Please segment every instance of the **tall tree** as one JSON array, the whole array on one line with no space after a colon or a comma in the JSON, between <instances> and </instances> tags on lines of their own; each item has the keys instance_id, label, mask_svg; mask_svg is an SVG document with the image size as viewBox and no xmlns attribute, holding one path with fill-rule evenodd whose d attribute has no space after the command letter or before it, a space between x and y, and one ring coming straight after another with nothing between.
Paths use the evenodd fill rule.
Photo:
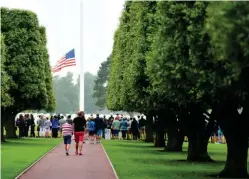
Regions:
<instances>
[{"instance_id":1,"label":"tall tree","mask_svg":"<svg viewBox=\"0 0 249 179\"><path fill-rule=\"evenodd\" d=\"M5 47L4 38L2 34L1 35L1 108L10 106L12 103L13 102L10 95L9 96L9 91L10 85L12 81L11 79L6 72L5 67L6 55L6 51ZM5 141L3 132L4 132L3 124L4 125L3 120L2 119L1 122L1 141Z\"/></svg>"},{"instance_id":2,"label":"tall tree","mask_svg":"<svg viewBox=\"0 0 249 179\"><path fill-rule=\"evenodd\" d=\"M94 81L96 80L96 76L88 72L86 72L85 75L84 93L85 99L84 97L85 101L85 112L88 113L97 113L99 110L97 106L94 104L96 104L96 100L97 99L93 98L94 89L93 91L94 85Z\"/></svg>"},{"instance_id":3,"label":"tall tree","mask_svg":"<svg viewBox=\"0 0 249 179\"><path fill-rule=\"evenodd\" d=\"M13 100L13 105L6 107L2 107L2 111L3 115L2 119L7 131L7 137L15 137L14 124L14 116L19 112L30 109L47 109L51 110L54 106L49 104L46 82L46 77L52 73L45 73L45 65L48 61L48 59L44 57L44 51L45 45L42 41L42 36L41 31L36 14L30 11L13 9L1 8L1 30L5 39L4 41L6 46L6 59L5 66L6 72L13 80L9 92L10 95Z\"/></svg>"},{"instance_id":4,"label":"tall tree","mask_svg":"<svg viewBox=\"0 0 249 179\"><path fill-rule=\"evenodd\" d=\"M206 27L211 39L213 49L212 50L214 56L213 61L214 64L219 67L219 73L224 77L219 80L219 94L220 100L214 104L212 113L214 118L219 122L227 141L227 158L225 168L219 175L221 177L228 177L239 178L248 177L247 167L248 149L248 140L249 134L248 129L249 123L248 119L249 115L249 66L249 57L248 40L249 26L248 22L249 18L248 14L249 10L249 5L245 2L224 2L220 3L211 3L207 11L208 15ZM237 110L239 107L243 107L242 114L239 114ZM239 141L235 139L239 137Z\"/></svg>"},{"instance_id":5,"label":"tall tree","mask_svg":"<svg viewBox=\"0 0 249 179\"><path fill-rule=\"evenodd\" d=\"M56 76L53 77L54 92L56 96L56 108L55 112L58 113L74 113L78 111L79 109L79 92L80 82L79 78L78 78L76 83L73 82L73 73L69 72L68 72L66 76L62 77ZM92 96L94 91L93 92L94 81L97 77L93 75L92 74L88 72L84 74L85 81L84 86L85 112L88 113L96 113L98 110L97 106L95 105L96 101Z\"/></svg>"},{"instance_id":6,"label":"tall tree","mask_svg":"<svg viewBox=\"0 0 249 179\"><path fill-rule=\"evenodd\" d=\"M78 84L74 84L73 81L73 73L68 72L66 76L62 77L56 76L53 77L53 87L55 95L56 101L56 108L55 112L58 113L74 113L78 110L79 100L79 93Z\"/></svg>"},{"instance_id":7,"label":"tall tree","mask_svg":"<svg viewBox=\"0 0 249 179\"><path fill-rule=\"evenodd\" d=\"M98 71L96 80L94 82L94 90L93 97L97 99L96 104L101 110L106 108L107 89L107 87L109 78L110 70L110 57L108 57L106 61L102 62L100 67Z\"/></svg>"}]
</instances>

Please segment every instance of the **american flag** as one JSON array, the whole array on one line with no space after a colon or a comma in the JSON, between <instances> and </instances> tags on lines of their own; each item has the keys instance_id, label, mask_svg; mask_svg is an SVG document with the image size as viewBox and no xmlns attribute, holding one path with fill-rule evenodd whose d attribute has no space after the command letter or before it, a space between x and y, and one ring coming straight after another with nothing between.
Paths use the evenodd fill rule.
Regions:
<instances>
[{"instance_id":1,"label":"american flag","mask_svg":"<svg viewBox=\"0 0 249 179\"><path fill-rule=\"evenodd\" d=\"M75 53L74 49L70 51L59 60L58 60L56 65L52 69L53 74L54 72L58 72L63 68L71 66L76 66Z\"/></svg>"}]
</instances>

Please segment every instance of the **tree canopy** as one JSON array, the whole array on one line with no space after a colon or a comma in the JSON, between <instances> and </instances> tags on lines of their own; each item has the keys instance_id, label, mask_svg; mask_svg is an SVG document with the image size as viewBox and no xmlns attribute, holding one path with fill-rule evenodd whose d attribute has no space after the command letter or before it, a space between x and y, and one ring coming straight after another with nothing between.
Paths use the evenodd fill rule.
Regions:
<instances>
[{"instance_id":1,"label":"tree canopy","mask_svg":"<svg viewBox=\"0 0 249 179\"><path fill-rule=\"evenodd\" d=\"M110 77L108 83L108 90L107 103L108 109L145 112L155 110L154 118L158 116L158 126L162 126L167 121L167 130L176 126L171 122L181 123L189 139L189 150L194 154L198 153L202 156L207 156L207 142L210 135L205 127L205 115L208 109L213 109L209 119L210 126L213 120L217 120L228 142L229 153L226 166L220 176L231 176L236 177L247 176L246 165L246 160L241 161L240 167L236 168L235 163L229 163L234 159L233 149L235 136L243 136L240 153L245 159L248 155L241 150L248 148L248 136L247 130L249 113L248 92L249 80L248 53L248 18L249 5L245 2L175 2L171 1L147 2L127 1L122 12L118 29L115 33L110 65ZM243 106L243 111L241 115L237 112L237 108ZM193 151L200 147L204 151ZM244 133L240 133L242 126ZM197 144L196 140L202 141ZM203 146L194 146L199 144Z\"/></svg>"},{"instance_id":2,"label":"tree canopy","mask_svg":"<svg viewBox=\"0 0 249 179\"><path fill-rule=\"evenodd\" d=\"M30 11L14 9L1 8L1 29L6 47L6 59L5 64L6 73L10 76L13 81L9 90L9 95L13 100L13 104L11 107L12 111L20 111L30 109L41 109L50 110L54 108L52 103L53 99L51 91L47 92L47 88L52 85L51 82L44 80L51 78L51 71L47 71L48 60L46 48L45 34L45 30L39 26L37 15ZM49 98L51 99L50 104L49 103Z\"/></svg>"},{"instance_id":3,"label":"tree canopy","mask_svg":"<svg viewBox=\"0 0 249 179\"><path fill-rule=\"evenodd\" d=\"M107 91L107 87L109 78L110 70L110 57L108 57L106 61L102 62L97 74L96 80L94 82L94 90L93 97L97 99L96 104L101 110L106 108L106 103Z\"/></svg>"}]
</instances>

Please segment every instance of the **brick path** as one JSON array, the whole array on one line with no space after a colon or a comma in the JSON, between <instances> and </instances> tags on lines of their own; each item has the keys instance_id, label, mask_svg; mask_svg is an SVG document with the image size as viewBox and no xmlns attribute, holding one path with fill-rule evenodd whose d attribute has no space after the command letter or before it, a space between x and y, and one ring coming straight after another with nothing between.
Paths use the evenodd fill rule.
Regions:
<instances>
[{"instance_id":1,"label":"brick path","mask_svg":"<svg viewBox=\"0 0 249 179\"><path fill-rule=\"evenodd\" d=\"M83 144L83 156L76 156L72 153L74 153L74 142L71 147L70 154L72 155L66 156L64 150L64 145L62 144L60 145L54 150L46 156L29 170L18 179L101 179L99 178L106 179L116 179L115 175L102 147L101 144Z\"/></svg>"}]
</instances>

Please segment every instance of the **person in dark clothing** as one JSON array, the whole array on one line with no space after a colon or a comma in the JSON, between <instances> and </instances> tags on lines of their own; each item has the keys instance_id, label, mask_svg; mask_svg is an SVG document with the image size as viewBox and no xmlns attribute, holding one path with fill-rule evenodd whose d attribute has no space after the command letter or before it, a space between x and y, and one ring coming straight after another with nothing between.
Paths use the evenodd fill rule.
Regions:
<instances>
[{"instance_id":1,"label":"person in dark clothing","mask_svg":"<svg viewBox=\"0 0 249 179\"><path fill-rule=\"evenodd\" d=\"M24 137L24 116L21 114L20 114L18 119L16 123L17 127L18 125L19 131L19 135L20 139L22 137Z\"/></svg>"},{"instance_id":2,"label":"person in dark clothing","mask_svg":"<svg viewBox=\"0 0 249 179\"><path fill-rule=\"evenodd\" d=\"M100 140L102 136L104 126L104 122L102 118L99 117L99 114L97 114L95 120L96 135L96 143L100 143Z\"/></svg>"},{"instance_id":3,"label":"person in dark clothing","mask_svg":"<svg viewBox=\"0 0 249 179\"><path fill-rule=\"evenodd\" d=\"M35 137L35 122L34 117L31 113L30 120L31 131L30 135L31 137Z\"/></svg>"},{"instance_id":4,"label":"person in dark clothing","mask_svg":"<svg viewBox=\"0 0 249 179\"><path fill-rule=\"evenodd\" d=\"M57 138L58 136L59 121L58 120L56 117L56 115L52 121L52 136L53 138Z\"/></svg>"},{"instance_id":5,"label":"person in dark clothing","mask_svg":"<svg viewBox=\"0 0 249 179\"><path fill-rule=\"evenodd\" d=\"M133 136L133 140L137 140L139 137L139 126L137 121L134 117L131 124L131 131Z\"/></svg>"},{"instance_id":6,"label":"person in dark clothing","mask_svg":"<svg viewBox=\"0 0 249 179\"><path fill-rule=\"evenodd\" d=\"M146 135L145 131L145 127L146 121L142 115L141 119L139 119L139 128L140 132L139 130L141 138L144 139L145 139L145 135Z\"/></svg>"},{"instance_id":7,"label":"person in dark clothing","mask_svg":"<svg viewBox=\"0 0 249 179\"><path fill-rule=\"evenodd\" d=\"M107 128L107 120L105 114L103 117L103 122L104 123L103 126L104 124L103 129L102 137L105 138L105 131Z\"/></svg>"},{"instance_id":8,"label":"person in dark clothing","mask_svg":"<svg viewBox=\"0 0 249 179\"><path fill-rule=\"evenodd\" d=\"M28 134L30 125L30 121L29 114L25 114L24 123L24 137L28 137Z\"/></svg>"},{"instance_id":9,"label":"person in dark clothing","mask_svg":"<svg viewBox=\"0 0 249 179\"><path fill-rule=\"evenodd\" d=\"M82 151L83 145L84 136L84 132L86 125L86 121L85 116L83 111L79 111L81 112L78 112L76 119L75 117L73 121L74 131L75 140L76 146L75 144L76 149L75 153L76 155L80 154L78 155L83 155Z\"/></svg>"}]
</instances>

